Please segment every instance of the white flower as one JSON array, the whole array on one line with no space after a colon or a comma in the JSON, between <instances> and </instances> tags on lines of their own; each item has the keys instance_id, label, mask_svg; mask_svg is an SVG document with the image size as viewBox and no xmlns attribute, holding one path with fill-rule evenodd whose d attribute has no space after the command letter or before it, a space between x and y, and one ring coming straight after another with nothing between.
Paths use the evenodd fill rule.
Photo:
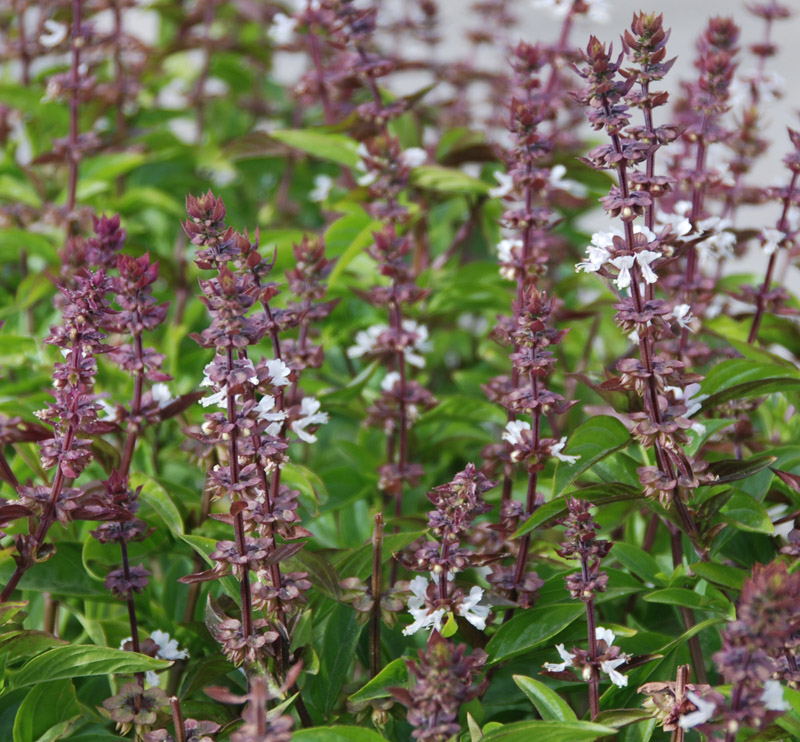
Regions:
<instances>
[{"instance_id":1,"label":"white flower","mask_svg":"<svg viewBox=\"0 0 800 742\"><path fill-rule=\"evenodd\" d=\"M733 249L736 244L736 236L728 230L733 226L729 220L716 217L710 217L697 223L698 232L715 232L697 246L701 263L714 258L720 259L733 257Z\"/></svg>"},{"instance_id":2,"label":"white flower","mask_svg":"<svg viewBox=\"0 0 800 742\"><path fill-rule=\"evenodd\" d=\"M650 264L663 256L659 252L646 249L636 253L636 261L639 265L644 279L646 283L651 284L656 283L658 279L657 275L652 269Z\"/></svg>"},{"instance_id":3,"label":"white flower","mask_svg":"<svg viewBox=\"0 0 800 742\"><path fill-rule=\"evenodd\" d=\"M381 386L382 390L387 391L391 391L394 387L396 383L400 380L400 373L393 371L389 371L386 375L382 381Z\"/></svg>"},{"instance_id":4,"label":"white flower","mask_svg":"<svg viewBox=\"0 0 800 742\"><path fill-rule=\"evenodd\" d=\"M589 20L599 23L604 23L609 21L610 17L610 7L607 0L588 0L589 7L588 16Z\"/></svg>"},{"instance_id":5,"label":"white flower","mask_svg":"<svg viewBox=\"0 0 800 742\"><path fill-rule=\"evenodd\" d=\"M544 663L544 668L549 671L554 672L561 672L565 671L567 667L572 665L574 654L570 653L565 650L564 644L556 644L556 649L562 659L562 663Z\"/></svg>"},{"instance_id":6,"label":"white flower","mask_svg":"<svg viewBox=\"0 0 800 742\"><path fill-rule=\"evenodd\" d=\"M773 255L781 245L781 244L785 238L785 233L779 230L771 228L764 228L762 231L762 249L767 256Z\"/></svg>"},{"instance_id":7,"label":"white flower","mask_svg":"<svg viewBox=\"0 0 800 742\"><path fill-rule=\"evenodd\" d=\"M533 0L533 6L538 9L548 10L555 20L562 20L566 18L573 4L573 0ZM607 22L610 18L607 0L585 0L586 4L589 6L587 16L589 20L600 23Z\"/></svg>"},{"instance_id":8,"label":"white flower","mask_svg":"<svg viewBox=\"0 0 800 742\"><path fill-rule=\"evenodd\" d=\"M109 403L105 398L96 399L106 416L101 420L113 422L118 422L118 411L116 405Z\"/></svg>"},{"instance_id":9,"label":"white flower","mask_svg":"<svg viewBox=\"0 0 800 742\"><path fill-rule=\"evenodd\" d=\"M171 403L174 399L171 395L168 385L164 383L155 383L151 389L151 394L153 401L157 402L159 409L162 409Z\"/></svg>"},{"instance_id":10,"label":"white flower","mask_svg":"<svg viewBox=\"0 0 800 742\"><path fill-rule=\"evenodd\" d=\"M516 259L513 253L515 248L520 255L523 248L523 241L520 239L503 239L497 245L497 249L498 261L502 264L499 272L502 277L508 280L514 280L515 276L515 268L509 264L515 263Z\"/></svg>"},{"instance_id":11,"label":"white flower","mask_svg":"<svg viewBox=\"0 0 800 742\"><path fill-rule=\"evenodd\" d=\"M633 255L612 258L609 262L620 271L614 282L620 290L631 286L631 277L630 270L633 266L635 259Z\"/></svg>"},{"instance_id":12,"label":"white flower","mask_svg":"<svg viewBox=\"0 0 800 742\"><path fill-rule=\"evenodd\" d=\"M664 390L672 391L678 401L679 399L687 408L686 416L690 417L697 413L701 408L703 401L708 398L708 395L697 395L701 388L700 383L690 383L683 388L667 386Z\"/></svg>"},{"instance_id":13,"label":"white flower","mask_svg":"<svg viewBox=\"0 0 800 742\"><path fill-rule=\"evenodd\" d=\"M714 703L705 701L692 691L687 691L686 697L696 706L696 710L680 717L678 721L678 726L682 729L686 730L705 723L713 717L716 707Z\"/></svg>"},{"instance_id":14,"label":"white flower","mask_svg":"<svg viewBox=\"0 0 800 742\"><path fill-rule=\"evenodd\" d=\"M686 417L690 418L700 410L704 400L708 398L708 395L697 395L701 387L699 383L691 383L684 388L669 386L665 387L665 391L671 391L677 401L681 402L687 407ZM703 435L706 431L706 427L702 424L698 422L692 422L691 429L695 431L698 435Z\"/></svg>"},{"instance_id":15,"label":"white flower","mask_svg":"<svg viewBox=\"0 0 800 742\"><path fill-rule=\"evenodd\" d=\"M413 147L403 151L400 155L400 159L405 166L412 169L422 165L428 160L428 155L425 149L418 147Z\"/></svg>"},{"instance_id":16,"label":"white flower","mask_svg":"<svg viewBox=\"0 0 800 742\"><path fill-rule=\"evenodd\" d=\"M21 116L15 114L11 111L8 117L11 129L9 137L11 141L16 143L16 149L14 153L15 162L22 166L27 166L33 160L33 146L26 126Z\"/></svg>"},{"instance_id":17,"label":"white flower","mask_svg":"<svg viewBox=\"0 0 800 742\"><path fill-rule=\"evenodd\" d=\"M457 319L457 326L462 330L470 333L478 337L484 336L488 328L488 320L481 315L467 312L459 315Z\"/></svg>"},{"instance_id":18,"label":"white flower","mask_svg":"<svg viewBox=\"0 0 800 742\"><path fill-rule=\"evenodd\" d=\"M567 439L565 435L556 443L550 445L550 454L557 459L570 465L574 464L581 458L580 455L568 455L560 453L564 449Z\"/></svg>"},{"instance_id":19,"label":"white flower","mask_svg":"<svg viewBox=\"0 0 800 742\"><path fill-rule=\"evenodd\" d=\"M53 48L59 45L66 39L68 30L66 25L55 21L50 18L43 23L47 32L40 35L39 39L39 43L46 48Z\"/></svg>"},{"instance_id":20,"label":"white flower","mask_svg":"<svg viewBox=\"0 0 800 742\"><path fill-rule=\"evenodd\" d=\"M203 89L203 94L209 96L215 96L219 97L227 94L229 90L227 82L217 77L210 77L205 81Z\"/></svg>"},{"instance_id":21,"label":"white flower","mask_svg":"<svg viewBox=\"0 0 800 742\"><path fill-rule=\"evenodd\" d=\"M693 319L690 304L680 304L673 307L672 316L681 328L691 331L692 329L690 325Z\"/></svg>"},{"instance_id":22,"label":"white flower","mask_svg":"<svg viewBox=\"0 0 800 742\"><path fill-rule=\"evenodd\" d=\"M498 260L501 262L514 262L513 248L522 249L523 245L523 241L520 239L503 239L498 243L497 248Z\"/></svg>"},{"instance_id":23,"label":"white flower","mask_svg":"<svg viewBox=\"0 0 800 742\"><path fill-rule=\"evenodd\" d=\"M372 352L376 345L379 336L389 328L385 325L375 325L357 333L355 339L355 345L349 347L346 352L349 358L359 358Z\"/></svg>"},{"instance_id":24,"label":"white flower","mask_svg":"<svg viewBox=\"0 0 800 742\"><path fill-rule=\"evenodd\" d=\"M168 633L157 630L151 633L150 638L155 642L158 647L155 656L156 658L173 661L180 659L186 659L190 656L187 650L178 650L178 644L176 639L171 639ZM153 671L147 671L145 675L147 683L151 686L159 686L159 678L157 673ZM127 643L132 642L132 637L126 637L120 644L119 649L124 650Z\"/></svg>"},{"instance_id":25,"label":"white flower","mask_svg":"<svg viewBox=\"0 0 800 742\"><path fill-rule=\"evenodd\" d=\"M459 615L463 617L479 630L483 631L486 627L486 620L490 612L489 606L483 606L479 605L483 595L483 590L478 586L473 586L470 591L469 595L463 599L458 605L456 610Z\"/></svg>"},{"instance_id":26,"label":"white flower","mask_svg":"<svg viewBox=\"0 0 800 742\"><path fill-rule=\"evenodd\" d=\"M306 428L311 425L315 425L327 423L329 418L327 413L323 412L319 412L321 404L315 397L304 397L302 401L300 411L301 417L291 423L291 428L298 436L302 440L309 443L317 442L317 437L310 433L306 432Z\"/></svg>"},{"instance_id":27,"label":"white flower","mask_svg":"<svg viewBox=\"0 0 800 742\"><path fill-rule=\"evenodd\" d=\"M560 20L566 17L572 5L572 0L533 0L533 7L535 8L549 11L553 17Z\"/></svg>"},{"instance_id":28,"label":"white flower","mask_svg":"<svg viewBox=\"0 0 800 742\"><path fill-rule=\"evenodd\" d=\"M523 445L524 441L522 435L522 430L531 430L531 425L524 421L509 421L506 425L501 439L507 441L515 446Z\"/></svg>"},{"instance_id":29,"label":"white flower","mask_svg":"<svg viewBox=\"0 0 800 742\"><path fill-rule=\"evenodd\" d=\"M563 190L579 198L586 196L587 192L587 188L582 184L564 177L567 171L566 167L561 164L556 164L551 168L549 180L551 188Z\"/></svg>"},{"instance_id":30,"label":"white flower","mask_svg":"<svg viewBox=\"0 0 800 742\"><path fill-rule=\"evenodd\" d=\"M273 386L287 386L290 382L288 377L291 373L291 369L280 359L276 358L267 360L265 364L267 368L270 377L270 381Z\"/></svg>"},{"instance_id":31,"label":"white flower","mask_svg":"<svg viewBox=\"0 0 800 742\"><path fill-rule=\"evenodd\" d=\"M656 221L658 225L664 227L669 226L673 235L680 239L689 234L692 230L692 226L690 220L685 216L677 214L668 214L665 212L658 212L656 215Z\"/></svg>"},{"instance_id":32,"label":"white flower","mask_svg":"<svg viewBox=\"0 0 800 742\"><path fill-rule=\"evenodd\" d=\"M611 254L608 248L612 246L614 237L623 236L618 231L614 230L608 232L597 232L592 235L591 239L591 243L586 249L588 260L578 263L576 267L576 271L595 272L599 270L602 266L610 260Z\"/></svg>"},{"instance_id":33,"label":"white flower","mask_svg":"<svg viewBox=\"0 0 800 742\"><path fill-rule=\"evenodd\" d=\"M297 24L297 20L282 13L277 13L272 20L272 25L268 31L268 35L273 42L277 45L287 45L292 39Z\"/></svg>"},{"instance_id":34,"label":"white flower","mask_svg":"<svg viewBox=\"0 0 800 742\"><path fill-rule=\"evenodd\" d=\"M765 105L775 102L785 94L786 80L776 72L765 72L761 73L755 69L750 69L735 77L731 82L729 89L729 103L733 108L746 107L752 105L752 96L751 92L752 86L756 86L760 104Z\"/></svg>"},{"instance_id":35,"label":"white flower","mask_svg":"<svg viewBox=\"0 0 800 742\"><path fill-rule=\"evenodd\" d=\"M424 576L417 576L408 584L412 594L408 601L408 610L415 621L403 630L404 635L409 636L424 628L434 628L441 631L443 621L446 611L442 607L430 613L425 605L428 581Z\"/></svg>"},{"instance_id":36,"label":"white flower","mask_svg":"<svg viewBox=\"0 0 800 742\"><path fill-rule=\"evenodd\" d=\"M612 646L616 637L615 633L611 629L607 629L600 626L596 626L595 632L596 636L596 641L604 641L608 647Z\"/></svg>"},{"instance_id":37,"label":"white flower","mask_svg":"<svg viewBox=\"0 0 800 742\"><path fill-rule=\"evenodd\" d=\"M320 174L315 177L314 182L314 186L312 190L309 194L309 199L314 202L323 202L327 200L334 183L333 178L324 174Z\"/></svg>"},{"instance_id":38,"label":"white flower","mask_svg":"<svg viewBox=\"0 0 800 742\"><path fill-rule=\"evenodd\" d=\"M509 194L513 189L513 176L499 171L495 171L494 176L499 185L489 190L488 194L490 198L502 198Z\"/></svg>"},{"instance_id":39,"label":"white flower","mask_svg":"<svg viewBox=\"0 0 800 742\"><path fill-rule=\"evenodd\" d=\"M430 350L429 337L427 327L413 320L407 319L402 322L402 327L405 332L415 335L414 341L403 349L406 362L418 368L424 368L425 360L421 353ZM355 344L347 349L347 356L351 358L358 358L371 353L377 349L380 336L389 329L386 325L373 325L366 330L357 332L355 339Z\"/></svg>"},{"instance_id":40,"label":"white flower","mask_svg":"<svg viewBox=\"0 0 800 742\"><path fill-rule=\"evenodd\" d=\"M411 346L407 346L404 350L405 359L410 364L418 368L423 368L425 365L425 359L418 353L430 351L431 347L428 341L429 335L427 327L413 320L407 319L402 322L403 331L416 335L416 338Z\"/></svg>"},{"instance_id":41,"label":"white flower","mask_svg":"<svg viewBox=\"0 0 800 742\"><path fill-rule=\"evenodd\" d=\"M264 395L254 409L257 413L258 419L274 423L281 423L287 416L284 411L273 411L276 401L271 395ZM268 433L271 435L275 435L275 433ZM278 430L280 429L280 425L278 425Z\"/></svg>"},{"instance_id":42,"label":"white flower","mask_svg":"<svg viewBox=\"0 0 800 742\"><path fill-rule=\"evenodd\" d=\"M216 405L224 409L227 407L227 386L225 385L217 392L207 397L205 397L199 400L199 404L204 407L208 407L212 405Z\"/></svg>"},{"instance_id":43,"label":"white flower","mask_svg":"<svg viewBox=\"0 0 800 742\"><path fill-rule=\"evenodd\" d=\"M621 654L617 659L604 661L600 663L600 669L609 676L609 678L613 684L619 687L625 687L628 683L628 678L616 670L617 667L623 664L627 661L627 656Z\"/></svg>"},{"instance_id":44,"label":"white flower","mask_svg":"<svg viewBox=\"0 0 800 742\"><path fill-rule=\"evenodd\" d=\"M356 169L364 173L357 180L357 184L364 187L368 186L375 182L378 176L377 172L370 171L365 160L369 159L370 155L366 146L362 141L357 148L357 154L361 157L361 161L357 164Z\"/></svg>"},{"instance_id":45,"label":"white flower","mask_svg":"<svg viewBox=\"0 0 800 742\"><path fill-rule=\"evenodd\" d=\"M790 709L790 705L784 700L784 692L782 686L778 680L769 679L764 682L764 689L760 700L765 703L766 710L773 711L786 711Z\"/></svg>"},{"instance_id":46,"label":"white flower","mask_svg":"<svg viewBox=\"0 0 800 742\"><path fill-rule=\"evenodd\" d=\"M187 650L180 650L176 639L170 638L169 634L160 630L156 630L151 633L150 637L159 647L156 653L157 658L174 661L180 659L185 659L189 658L189 654Z\"/></svg>"}]
</instances>

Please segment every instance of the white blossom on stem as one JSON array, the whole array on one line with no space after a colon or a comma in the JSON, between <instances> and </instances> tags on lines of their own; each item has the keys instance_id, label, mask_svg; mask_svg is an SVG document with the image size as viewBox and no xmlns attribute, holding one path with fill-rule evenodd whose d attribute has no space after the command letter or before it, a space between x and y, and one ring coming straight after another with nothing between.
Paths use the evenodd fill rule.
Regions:
<instances>
[{"instance_id":1,"label":"white blossom on stem","mask_svg":"<svg viewBox=\"0 0 800 742\"><path fill-rule=\"evenodd\" d=\"M696 706L696 710L683 715L678 720L678 725L682 730L690 729L705 723L713 717L716 707L714 703L705 701L692 691L687 691L686 697Z\"/></svg>"},{"instance_id":2,"label":"white blossom on stem","mask_svg":"<svg viewBox=\"0 0 800 742\"><path fill-rule=\"evenodd\" d=\"M296 19L280 12L273 15L272 24L267 33L271 40L277 45L285 45L291 42L297 23Z\"/></svg>"},{"instance_id":3,"label":"white blossom on stem","mask_svg":"<svg viewBox=\"0 0 800 742\"><path fill-rule=\"evenodd\" d=\"M68 29L66 25L50 19L44 21L46 33L42 33L39 37L39 43L46 48L53 48L58 46L67 38Z\"/></svg>"},{"instance_id":4,"label":"white blossom on stem","mask_svg":"<svg viewBox=\"0 0 800 742\"><path fill-rule=\"evenodd\" d=\"M502 172L503 171L495 171L494 176L499 185L490 189L488 193L490 198L503 198L512 192L514 186L513 181L513 176Z\"/></svg>"},{"instance_id":5,"label":"white blossom on stem","mask_svg":"<svg viewBox=\"0 0 800 742\"><path fill-rule=\"evenodd\" d=\"M446 612L443 607L430 612L425 604L428 585L428 580L422 576L416 576L409 584L412 595L408 600L408 610L415 621L403 630L403 634L407 636L412 635L421 629L434 628L440 631L442 627L442 623Z\"/></svg>"},{"instance_id":6,"label":"white blossom on stem","mask_svg":"<svg viewBox=\"0 0 800 742\"><path fill-rule=\"evenodd\" d=\"M313 443L317 441L317 437L313 434L306 431L308 426L327 423L329 419L328 413L320 412L321 403L315 397L304 397L301 403L300 413L301 417L291 423L291 428L298 436L302 440L309 443Z\"/></svg>"},{"instance_id":7,"label":"white blossom on stem","mask_svg":"<svg viewBox=\"0 0 800 742\"><path fill-rule=\"evenodd\" d=\"M309 195L309 199L314 202L323 202L327 200L332 189L334 181L330 176L324 174L320 174L314 177L314 186Z\"/></svg>"},{"instance_id":8,"label":"white blossom on stem","mask_svg":"<svg viewBox=\"0 0 800 742\"><path fill-rule=\"evenodd\" d=\"M562 454L561 452L566 445L567 438L564 436L556 443L550 444L550 455L557 459L570 465L574 464L582 457L579 455L572 455Z\"/></svg>"},{"instance_id":9,"label":"white blossom on stem","mask_svg":"<svg viewBox=\"0 0 800 742\"><path fill-rule=\"evenodd\" d=\"M458 604L456 608L456 612L467 620L476 628L482 631L486 629L486 620L490 612L489 606L478 605L483 597L483 590L478 586L473 586L470 591L469 595L462 599Z\"/></svg>"}]
</instances>

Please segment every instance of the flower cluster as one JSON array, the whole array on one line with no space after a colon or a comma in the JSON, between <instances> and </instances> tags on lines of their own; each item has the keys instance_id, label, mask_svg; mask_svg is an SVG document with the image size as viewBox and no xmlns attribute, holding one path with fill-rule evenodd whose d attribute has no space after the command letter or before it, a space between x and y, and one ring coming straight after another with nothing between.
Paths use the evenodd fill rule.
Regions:
<instances>
[{"instance_id":1,"label":"flower cluster","mask_svg":"<svg viewBox=\"0 0 800 742\"><path fill-rule=\"evenodd\" d=\"M722 726L731 741L741 727L759 729L770 724L780 713L788 710L789 706L783 698L783 682L796 687L800 679L798 668L797 636L800 629L800 614L796 597L800 588L800 573L789 574L785 562L776 561L766 565L756 565L743 586L737 608L737 619L728 624L722 635L722 648L714 656L715 663L724 680L732 686L730 705L726 708L715 705L697 725L702 730ZM712 721L717 715L721 717L717 725Z\"/></svg>"},{"instance_id":2,"label":"flower cluster","mask_svg":"<svg viewBox=\"0 0 800 742\"><path fill-rule=\"evenodd\" d=\"M106 329L113 325L115 316L108 300L112 285L104 270L94 272L83 268L75 275L73 288L61 287L62 299L61 306L62 324L52 328L45 342L60 348L65 361L55 363L53 370L54 402L35 414L45 423L52 426L52 434L39 442L41 461L44 470L56 467L52 482L49 486L29 485L18 487L18 501L0 509L3 522L28 516L28 532L15 535L16 552L13 556L17 567L5 589L0 600L7 600L24 573L38 561L42 561L55 552L53 547L43 548L46 534L56 519L65 525L72 519L109 520L123 513L77 488L68 486L68 482L79 477L92 460L91 437L114 430L114 424L99 419L100 405L93 390L98 369L96 357L112 350L104 341Z\"/></svg>"},{"instance_id":3,"label":"flower cluster","mask_svg":"<svg viewBox=\"0 0 800 742\"><path fill-rule=\"evenodd\" d=\"M383 382L380 397L368 412L368 423L381 426L387 434L387 461L379 468L379 488L394 501L394 515L401 515L404 487L416 485L423 473L421 467L409 460L409 430L416 415L435 404L434 398L418 383L408 378L408 365L423 366L424 360L420 353L426 346L427 330L422 324L410 322L406 314L409 307L426 297L428 292L416 285L417 261L409 259L413 247L417 254L420 246L414 243L415 232L404 230L410 216L409 207L399 198L409 183L411 170L424 162L427 156L421 148L403 149L398 138L390 133L386 123L405 112L406 104L402 98L385 104L376 81L395 69L392 63L368 51L367 44L375 30L375 9L359 9L349 0L338 0L331 4L338 18L343 49L352 56L347 66L366 86L370 99L356 107L357 115L370 133L359 145L363 173L357 183L366 187L370 201L365 208L375 218L383 221L383 226L374 235L374 242L366 251L377 263L379 274L389 282L374 286L363 296L368 302L388 312L388 325L375 325L357 336L355 345L348 350L349 357L376 356L386 364L388 372Z\"/></svg>"},{"instance_id":4,"label":"flower cluster","mask_svg":"<svg viewBox=\"0 0 800 742\"><path fill-rule=\"evenodd\" d=\"M218 447L223 462L210 468L206 487L213 498L231 497L230 513L214 516L234 527L235 541L220 541L211 556L215 568L183 578L186 583L214 579L231 572L239 579L241 595L241 620L222 615L211 630L233 662L258 662L280 635L278 631L265 629L269 623L284 632L310 584L305 573L281 571L279 562L303 547L302 538L310 534L298 525L297 500L299 493L280 483L281 469L286 463L290 429L302 440L315 441L314 430L328 419L315 398L287 398L286 389L298 375L303 352L296 352L293 367L286 364L281 355L280 333L298 325L305 327L304 336L308 337L308 324L301 325L315 309L310 302L321 294L320 281L327 267L322 257L307 245L299 247L300 255L308 255L308 262L298 264L291 280L303 303L279 310L269 304L279 292L277 284L266 281L273 265L258 253L258 243L226 226L224 203L210 193L187 201L188 220L183 229L198 248L195 259L199 268L217 272L214 277L201 280L202 300L212 317L210 326L194 337L201 346L215 349L215 358L206 366L204 383L213 393L202 401L203 406L217 405L224 411L208 413L198 437L209 446ZM246 350L270 336L275 357L253 363ZM253 618L253 609L265 609L270 621ZM262 312L250 312L259 303ZM251 583L251 572L258 578Z\"/></svg>"},{"instance_id":5,"label":"flower cluster","mask_svg":"<svg viewBox=\"0 0 800 742\"><path fill-rule=\"evenodd\" d=\"M547 672L566 679L577 679L575 675L569 668L579 669L579 677L588 682L592 675L592 668L599 667L600 671L607 675L610 681L618 687L625 687L628 683L628 678L616 669L630 660L630 656L623 652L613 644L616 636L612 630L597 626L595 630L595 638L596 652L593 658L591 651L574 648L572 652L566 652L564 644L556 644L556 649L562 661L558 663L545 662L544 667Z\"/></svg>"},{"instance_id":6,"label":"flower cluster","mask_svg":"<svg viewBox=\"0 0 800 742\"><path fill-rule=\"evenodd\" d=\"M421 742L445 742L460 731L460 726L457 722L459 707L482 693L484 684L476 684L476 677L485 662L486 654L478 649L467 655L465 644L456 647L435 630L428 641L426 650L420 650L418 661L406 660L410 674L416 680L410 691L403 688L390 688L391 695L408 709L407 719L413 728L412 738Z\"/></svg>"},{"instance_id":7,"label":"flower cluster","mask_svg":"<svg viewBox=\"0 0 800 742\"><path fill-rule=\"evenodd\" d=\"M670 303L654 295L661 268L676 255L677 235L670 223L658 235L653 231L656 200L671 190L671 177L654 175L654 156L659 147L677 138L677 130L670 126L653 128L652 107L663 104L667 99L649 87L651 82L662 78L670 68L664 61L666 36L660 16L638 14L625 38L625 49L634 66L623 71L622 56L614 60L612 51L592 36L584 54L584 67L578 71L587 84L578 97L587 108L587 116L594 129L604 129L611 140L589 152L585 161L594 168L615 170L618 180L603 203L608 215L622 219L621 232L595 235L588 250L588 259L577 268L612 279L619 292L616 321L639 349L639 358L624 358L616 364L620 376L606 381L600 388L635 392L641 399L645 411L631 414L634 435L645 446L654 449L656 465L639 468L640 482L648 495L657 496L666 507L673 506L696 549L700 549L697 527L685 502L692 489L709 480L704 462L689 458L682 448L689 442L686 432L691 426L681 390L670 396L668 388L684 389L701 378L685 371L686 363L658 354L656 342L679 336L684 339L693 327L689 301ZM641 107L645 113L644 127L630 126L630 105ZM638 217L644 217L645 225L633 224ZM645 163L644 173L634 167Z\"/></svg>"},{"instance_id":8,"label":"flower cluster","mask_svg":"<svg viewBox=\"0 0 800 742\"><path fill-rule=\"evenodd\" d=\"M297 664L288 670L285 682L278 688L269 687L267 678L259 675L252 678L249 691L246 695L235 695L225 688L213 687L206 689L206 693L214 699L227 704L245 704L242 714L243 724L230 736L231 742L289 742L292 736L291 731L293 724L293 717L274 711L268 711L268 703L272 700L281 697L289 687L293 685L301 670L301 665Z\"/></svg>"},{"instance_id":9,"label":"flower cluster","mask_svg":"<svg viewBox=\"0 0 800 742\"><path fill-rule=\"evenodd\" d=\"M568 515L561 523L566 526L564 540L557 551L563 558L580 560L580 572L571 573L566 579L567 588L573 599L589 603L593 601L596 593L605 592L608 581L608 575L599 569L600 562L609 552L613 543L596 537L598 526L590 514L592 504L576 498L567 498Z\"/></svg>"},{"instance_id":10,"label":"flower cluster","mask_svg":"<svg viewBox=\"0 0 800 742\"><path fill-rule=\"evenodd\" d=\"M451 588L449 584L457 574L470 566L475 556L468 548L461 546L469 534L475 516L488 512L492 508L483 500L483 494L497 485L477 470L473 463L469 465L450 482L435 488L427 494L435 509L428 512L428 527L440 541L427 541L416 549L413 556L402 559L404 565L412 571L431 573L432 582L421 576L414 578L409 585L412 593L407 606L415 621L404 630L404 634L410 635L422 628L434 628L441 631L443 619L450 613L462 616L480 630L485 629L490 607L479 605L484 592L479 586L473 586L468 595L460 588Z\"/></svg>"}]
</instances>

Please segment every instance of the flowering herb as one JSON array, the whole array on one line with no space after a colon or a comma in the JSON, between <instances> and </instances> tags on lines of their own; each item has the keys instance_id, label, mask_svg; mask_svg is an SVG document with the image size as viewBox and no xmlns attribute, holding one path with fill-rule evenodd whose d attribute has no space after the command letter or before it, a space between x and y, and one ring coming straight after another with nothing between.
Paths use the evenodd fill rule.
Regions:
<instances>
[{"instance_id":1,"label":"flowering herb","mask_svg":"<svg viewBox=\"0 0 800 742\"><path fill-rule=\"evenodd\" d=\"M792 9L780 0L757 0L735 17L699 18L692 34L667 4L630 14L614 0L472 0L468 2L340 0L141 2L133 0L13 0L0 6L0 695L2 739L129 739L138 742L281 742L297 740L607 739L785 739L799 737L797 566L800 544L797 291L800 138L792 122L782 168L770 123L791 109Z\"/></svg>"}]
</instances>

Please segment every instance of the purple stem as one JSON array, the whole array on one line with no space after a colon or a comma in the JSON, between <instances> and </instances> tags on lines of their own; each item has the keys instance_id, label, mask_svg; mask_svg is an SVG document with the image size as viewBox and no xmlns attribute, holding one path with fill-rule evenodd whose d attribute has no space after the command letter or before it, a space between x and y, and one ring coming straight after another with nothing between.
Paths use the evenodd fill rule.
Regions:
<instances>
[{"instance_id":1,"label":"purple stem","mask_svg":"<svg viewBox=\"0 0 800 742\"><path fill-rule=\"evenodd\" d=\"M370 669L371 677L375 677L380 672L381 666L380 656L381 652L381 609L382 587L382 574L383 566L382 561L384 520L382 514L377 513L374 518L371 591L373 601L370 616Z\"/></svg>"},{"instance_id":2,"label":"purple stem","mask_svg":"<svg viewBox=\"0 0 800 742\"><path fill-rule=\"evenodd\" d=\"M55 519L55 509L61 495L66 479L59 462L52 484L51 494L42 517L28 547L29 553L34 559L48 532ZM31 558L17 563L16 567L8 583L0 594L0 604L8 601L14 590L25 573L35 562ZM72 367L77 377L81 361L82 352L80 345L76 343L73 347L70 356ZM75 427L70 423L67 428L64 438L63 451L70 451L76 435ZM70 420L74 417L81 395L79 388L76 388L71 404L70 413Z\"/></svg>"},{"instance_id":3,"label":"purple stem","mask_svg":"<svg viewBox=\"0 0 800 742\"><path fill-rule=\"evenodd\" d=\"M748 337L748 343L753 344L757 338L758 332L766 307L766 299L773 276L778 250L776 249L770 256L765 277L757 298L757 306L753 321ZM799 173L793 172L789 186L783 200L783 210L777 227L779 231L786 232L788 212L791 204Z\"/></svg>"}]
</instances>

